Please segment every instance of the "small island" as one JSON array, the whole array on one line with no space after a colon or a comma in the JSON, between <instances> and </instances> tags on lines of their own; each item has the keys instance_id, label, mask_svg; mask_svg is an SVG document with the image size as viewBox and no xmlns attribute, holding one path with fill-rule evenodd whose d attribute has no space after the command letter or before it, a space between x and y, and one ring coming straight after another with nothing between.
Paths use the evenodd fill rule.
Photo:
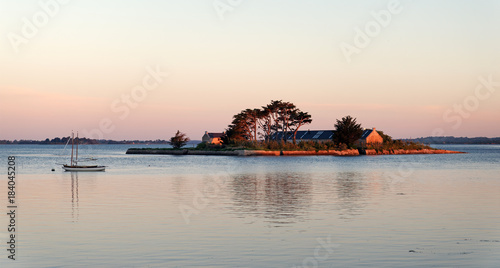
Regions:
<instances>
[{"instance_id":1,"label":"small island","mask_svg":"<svg viewBox=\"0 0 500 268\"><path fill-rule=\"evenodd\" d=\"M212 155L235 156L294 156L317 155L348 156L371 155L431 154L454 154L463 152L436 149L424 144L411 141L396 140L376 128L364 129L357 123L355 118L348 116L336 120L335 129L329 130L300 130L301 127L312 122L311 115L300 110L292 103L279 100L257 109L246 109L233 116L233 121L224 132L216 133L205 132L200 143L194 148L182 148L191 140L179 131L170 139L169 143L174 148L129 148L125 154L155 154L178 155Z\"/></svg>"},{"instance_id":2,"label":"small island","mask_svg":"<svg viewBox=\"0 0 500 268\"><path fill-rule=\"evenodd\" d=\"M450 154L463 153L463 152L435 149L407 150L402 149L396 150L387 150L379 151L370 149L366 150L354 149L350 149L342 151L334 150L302 151L265 150L250 150L246 149L224 150L207 150L185 149L178 149L160 148L156 149L150 148L131 148L127 150L126 154L148 154L181 155L209 155L232 156L297 156L320 155L343 156L375 155L388 155L390 154L394 155L407 154Z\"/></svg>"}]
</instances>

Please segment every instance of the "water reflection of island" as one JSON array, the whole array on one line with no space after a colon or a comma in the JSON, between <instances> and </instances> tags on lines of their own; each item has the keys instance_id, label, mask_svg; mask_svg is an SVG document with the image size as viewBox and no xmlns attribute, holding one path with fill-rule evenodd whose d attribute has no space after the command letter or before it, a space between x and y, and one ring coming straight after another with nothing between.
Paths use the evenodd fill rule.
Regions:
<instances>
[{"instance_id":1,"label":"water reflection of island","mask_svg":"<svg viewBox=\"0 0 500 268\"><path fill-rule=\"evenodd\" d=\"M232 197L234 204L231 208L235 210L235 213L242 217L249 215L266 218L268 222L279 225L284 224L294 223L304 217L312 201L311 190L312 185L311 178L305 174L271 173L269 174L262 174L234 175L231 179L231 184Z\"/></svg>"},{"instance_id":2,"label":"water reflection of island","mask_svg":"<svg viewBox=\"0 0 500 268\"><path fill-rule=\"evenodd\" d=\"M309 215L315 210L314 206L322 206L327 208L318 208L319 211L325 209L330 212L334 218L349 220L362 214L364 209L375 195L380 194L385 190L380 188L380 173L368 173L351 171L325 174L305 173L276 173L236 175L232 175L229 191L231 191L234 204L231 208L240 217L252 216L265 218L269 222L276 224L288 224L297 222Z\"/></svg>"},{"instance_id":3,"label":"water reflection of island","mask_svg":"<svg viewBox=\"0 0 500 268\"><path fill-rule=\"evenodd\" d=\"M336 176L334 179L334 187L336 194L337 198L336 203L338 204L339 214L340 218L345 219L349 219L353 217L361 214L362 210L366 205L365 201L369 192L366 188L367 188L367 182L365 174L357 172L341 172L336 174Z\"/></svg>"}]
</instances>

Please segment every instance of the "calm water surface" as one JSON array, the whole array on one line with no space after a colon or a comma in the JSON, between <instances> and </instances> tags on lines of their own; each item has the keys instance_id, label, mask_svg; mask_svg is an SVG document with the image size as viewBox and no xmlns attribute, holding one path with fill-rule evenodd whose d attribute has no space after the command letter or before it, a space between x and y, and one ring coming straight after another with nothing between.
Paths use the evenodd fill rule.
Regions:
<instances>
[{"instance_id":1,"label":"calm water surface","mask_svg":"<svg viewBox=\"0 0 500 268\"><path fill-rule=\"evenodd\" d=\"M0 165L4 170L0 178L1 220L0 237L4 246L0 258L0 267L313 267L499 267L500 260L500 146L493 145L435 146L441 148L464 151L469 154L338 157L328 156L286 157L247 157L124 155L129 145L82 146L81 155L99 157L99 163L109 166L106 172L89 173L65 172L56 163L68 163L69 151L64 146L46 145L0 145ZM17 242L16 262L7 258L7 155L17 156Z\"/></svg>"}]
</instances>

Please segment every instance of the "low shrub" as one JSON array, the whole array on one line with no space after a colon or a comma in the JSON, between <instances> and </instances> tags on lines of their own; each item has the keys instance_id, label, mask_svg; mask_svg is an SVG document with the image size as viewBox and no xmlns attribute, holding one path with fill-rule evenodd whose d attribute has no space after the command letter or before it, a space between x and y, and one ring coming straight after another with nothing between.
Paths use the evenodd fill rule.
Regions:
<instances>
[{"instance_id":1,"label":"low shrub","mask_svg":"<svg viewBox=\"0 0 500 268\"><path fill-rule=\"evenodd\" d=\"M386 150L389 151L393 152L396 150L417 150L430 149L432 150L433 148L427 145L410 141L393 140L393 141L381 144L370 144L365 148L370 149L374 149L378 151Z\"/></svg>"}]
</instances>

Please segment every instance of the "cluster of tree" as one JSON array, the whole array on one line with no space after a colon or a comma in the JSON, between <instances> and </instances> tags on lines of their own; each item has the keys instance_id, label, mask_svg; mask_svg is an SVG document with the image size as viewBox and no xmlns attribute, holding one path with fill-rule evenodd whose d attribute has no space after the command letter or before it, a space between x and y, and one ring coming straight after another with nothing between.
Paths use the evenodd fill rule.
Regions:
<instances>
[{"instance_id":1,"label":"cluster of tree","mask_svg":"<svg viewBox=\"0 0 500 268\"><path fill-rule=\"evenodd\" d=\"M297 131L303 126L312 122L311 115L302 111L290 102L278 101L272 100L271 103L260 108L242 110L241 112L233 116L233 120L226 130L222 141L227 144L245 140L250 141L256 141L260 140L269 141L279 133L281 133L281 138L284 142L289 133L293 133L293 142L295 143Z\"/></svg>"},{"instance_id":2,"label":"cluster of tree","mask_svg":"<svg viewBox=\"0 0 500 268\"><path fill-rule=\"evenodd\" d=\"M261 141L268 142L272 140L286 142L291 133L293 144L296 144L296 135L301 127L311 123L312 119L310 114L301 110L294 104L290 102L272 100L270 104L254 109L246 109L233 116L233 120L226 130L225 135L222 139L224 144L232 144L244 141ZM356 119L350 116L346 116L341 119L336 121L333 140L337 144L344 144L351 148L357 140L360 139L363 133L363 128L356 121ZM384 139L391 139L389 136L385 135Z\"/></svg>"}]
</instances>

